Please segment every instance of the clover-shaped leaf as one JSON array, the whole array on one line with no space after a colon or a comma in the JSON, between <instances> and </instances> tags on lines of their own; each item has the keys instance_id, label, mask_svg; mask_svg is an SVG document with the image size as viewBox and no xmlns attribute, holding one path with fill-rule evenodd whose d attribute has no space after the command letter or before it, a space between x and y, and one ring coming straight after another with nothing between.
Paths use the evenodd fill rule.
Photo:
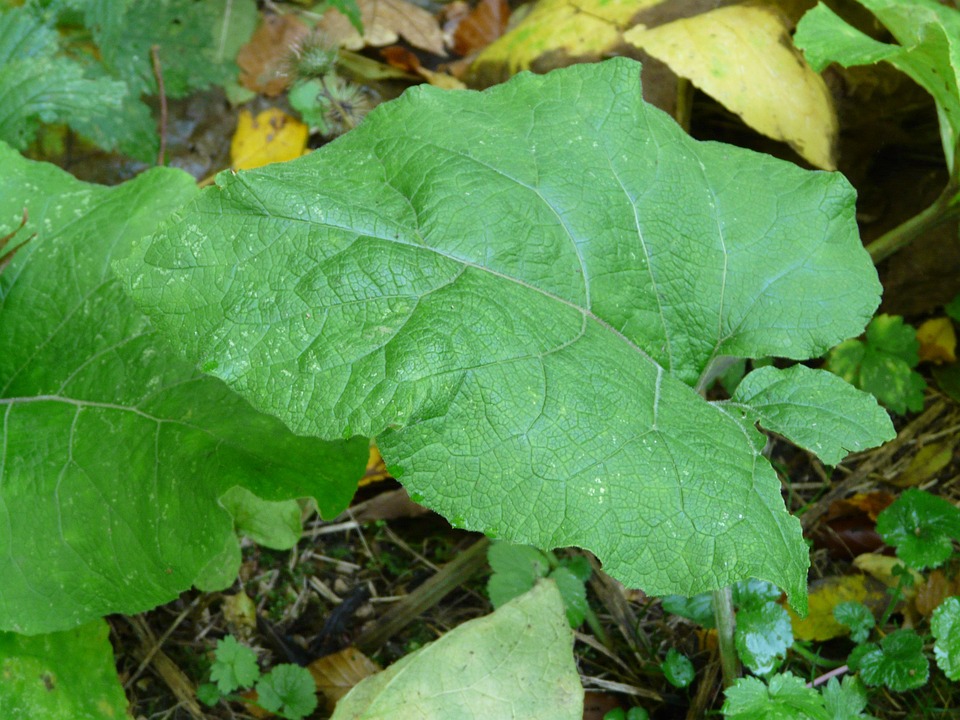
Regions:
<instances>
[{"instance_id":1,"label":"clover-shaped leaf","mask_svg":"<svg viewBox=\"0 0 960 720\"><path fill-rule=\"evenodd\" d=\"M936 567L943 563L953 553L953 539L960 539L960 510L946 500L911 487L877 517L876 529L886 543L896 548L897 556L912 568L919 570Z\"/></svg>"},{"instance_id":2,"label":"clover-shaped leaf","mask_svg":"<svg viewBox=\"0 0 960 720\"><path fill-rule=\"evenodd\" d=\"M920 687L926 683L929 675L929 663L923 652L923 639L912 630L898 630L885 637L879 645L871 643L857 647L847 660L850 667L859 670L862 680L869 686L884 685L897 692L901 692Z\"/></svg>"},{"instance_id":3,"label":"clover-shaped leaf","mask_svg":"<svg viewBox=\"0 0 960 720\"><path fill-rule=\"evenodd\" d=\"M776 583L803 609L808 558L798 522L784 508L776 475L761 453L765 441L746 410L706 402L697 391L721 356L811 358L861 330L878 303L879 281L856 233L853 190L840 175L805 171L769 157L689 138L670 118L642 101L637 62L618 58L541 75L522 74L485 92L445 92L423 85L376 109L358 129L302 159L249 172L225 175L119 268L133 297L189 358L301 435L375 437L388 465L416 498L459 525L542 548L574 545L592 549L613 577L654 594L697 594L752 576ZM872 405L841 418L828 409L821 416L830 425L860 422L868 445L893 435L883 411ZM814 372L792 374L791 404L817 404L821 391Z\"/></svg>"},{"instance_id":4,"label":"clover-shaped leaf","mask_svg":"<svg viewBox=\"0 0 960 720\"><path fill-rule=\"evenodd\" d=\"M953 680L960 680L960 597L949 597L938 606L931 617L931 631L936 641L934 647L934 653L937 664L947 677Z\"/></svg>"}]
</instances>

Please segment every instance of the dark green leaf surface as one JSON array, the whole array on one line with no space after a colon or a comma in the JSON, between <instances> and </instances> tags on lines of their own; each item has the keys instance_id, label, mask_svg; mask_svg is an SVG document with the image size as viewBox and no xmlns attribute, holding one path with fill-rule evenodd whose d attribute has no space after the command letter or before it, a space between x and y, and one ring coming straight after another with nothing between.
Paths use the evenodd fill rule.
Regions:
<instances>
[{"instance_id":1,"label":"dark green leaf surface","mask_svg":"<svg viewBox=\"0 0 960 720\"><path fill-rule=\"evenodd\" d=\"M229 585L240 561L231 517L217 502L235 484L271 501L313 495L326 515L340 511L350 499L369 452L365 441L329 444L295 436L274 419L255 412L221 382L202 375L174 355L124 293L110 270L111 259L125 256L132 239L150 231L196 191L191 177L173 170L152 171L113 189L81 183L53 166L28 161L0 145L0 237L16 228L26 207L30 221L13 240L32 238L0 276L0 579L0 628L31 633L67 628L112 612L135 613L172 599L195 583L208 588Z\"/></svg>"},{"instance_id":2,"label":"dark green leaf surface","mask_svg":"<svg viewBox=\"0 0 960 720\"><path fill-rule=\"evenodd\" d=\"M258 704L267 710L293 720L298 720L312 713L318 703L316 682L308 669L291 664L282 664L274 668L257 682Z\"/></svg>"},{"instance_id":3,"label":"dark green leaf surface","mask_svg":"<svg viewBox=\"0 0 960 720\"><path fill-rule=\"evenodd\" d=\"M855 676L845 675L841 684L834 676L822 689L822 695L828 720L874 720L874 717L863 712L867 705L867 694L862 682Z\"/></svg>"},{"instance_id":4,"label":"dark green leaf surface","mask_svg":"<svg viewBox=\"0 0 960 720\"><path fill-rule=\"evenodd\" d=\"M787 649L793 644L793 636L790 618L786 610L777 603L769 602L759 608L738 611L736 618L735 643L740 660L755 674L765 675L773 671L786 655Z\"/></svg>"},{"instance_id":5,"label":"dark green leaf surface","mask_svg":"<svg viewBox=\"0 0 960 720\"><path fill-rule=\"evenodd\" d=\"M250 648L239 643L235 637L230 635L218 641L215 653L216 659L210 670L210 677L217 685L220 692L224 694L230 693L240 688L249 688L256 682L260 675L259 669L255 652Z\"/></svg>"},{"instance_id":6,"label":"dark green leaf surface","mask_svg":"<svg viewBox=\"0 0 960 720\"><path fill-rule=\"evenodd\" d=\"M458 525L546 548L575 545L592 549L617 579L655 594L697 594L749 576L771 580L804 609L807 557L798 522L785 511L776 475L760 453L765 440L750 423L704 401L694 389L713 360L722 356L812 358L861 329L878 303L879 283L856 234L853 191L840 175L804 171L788 163L730 147L691 140L668 117L642 102L636 62L618 59L537 76L525 74L481 94L419 87L374 112L356 131L298 161L221 178L122 268L129 291L191 359L301 434L378 436L380 451L414 496Z\"/></svg>"},{"instance_id":7,"label":"dark green leaf surface","mask_svg":"<svg viewBox=\"0 0 960 720\"><path fill-rule=\"evenodd\" d=\"M849 601L837 604L832 611L836 621L851 629L851 639L856 643L863 643L868 637L876 622L874 616L869 608L861 602Z\"/></svg>"},{"instance_id":8,"label":"dark green leaf surface","mask_svg":"<svg viewBox=\"0 0 960 720\"><path fill-rule=\"evenodd\" d=\"M897 556L912 568L919 570L940 566L953 552L953 540L960 540L960 510L944 499L911 487L902 493L896 501L877 516L876 529L886 543L896 548Z\"/></svg>"},{"instance_id":9,"label":"dark green leaf surface","mask_svg":"<svg viewBox=\"0 0 960 720\"><path fill-rule=\"evenodd\" d=\"M668 682L675 687L682 688L689 686L695 678L695 670L691 661L684 655L680 653L674 648L670 648L661 667Z\"/></svg>"},{"instance_id":10,"label":"dark green leaf surface","mask_svg":"<svg viewBox=\"0 0 960 720\"><path fill-rule=\"evenodd\" d=\"M871 644L860 646L850 656L850 666L859 670L861 678L869 686L884 685L897 693L923 686L927 681L929 674L929 663L923 652L923 639L912 630L898 630L885 637L879 645Z\"/></svg>"}]
</instances>

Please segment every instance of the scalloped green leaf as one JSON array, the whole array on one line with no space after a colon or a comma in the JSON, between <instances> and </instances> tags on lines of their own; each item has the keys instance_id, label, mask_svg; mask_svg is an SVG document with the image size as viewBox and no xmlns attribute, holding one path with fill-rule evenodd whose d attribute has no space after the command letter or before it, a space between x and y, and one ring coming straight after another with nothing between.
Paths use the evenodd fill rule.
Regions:
<instances>
[{"instance_id":1,"label":"scalloped green leaf","mask_svg":"<svg viewBox=\"0 0 960 720\"><path fill-rule=\"evenodd\" d=\"M748 417L769 430L782 434L796 444L812 452L831 465L839 463L847 454L877 445L894 437L896 432L888 415L871 396L858 390L844 380L831 373L810 369L800 364L783 370L770 366L757 369L745 377L738 386L730 405L747 413Z\"/></svg>"},{"instance_id":2,"label":"scalloped green leaf","mask_svg":"<svg viewBox=\"0 0 960 720\"><path fill-rule=\"evenodd\" d=\"M898 630L884 637L879 646L871 643L857 647L850 657L850 667L858 670L863 681L869 686L884 685L897 693L923 686L929 678L929 662L923 653L923 639L912 630Z\"/></svg>"},{"instance_id":3,"label":"scalloped green leaf","mask_svg":"<svg viewBox=\"0 0 960 720\"><path fill-rule=\"evenodd\" d=\"M789 673L773 675L768 684L757 678L749 677L738 679L735 684L725 690L726 699L722 708L723 715L730 720L757 720L761 718L776 718L776 720L828 720L821 695L814 689L806 687L802 679Z\"/></svg>"},{"instance_id":4,"label":"scalloped green leaf","mask_svg":"<svg viewBox=\"0 0 960 720\"><path fill-rule=\"evenodd\" d=\"M912 568L919 570L938 567L950 557L953 551L953 540L960 540L960 510L946 499L912 488L903 492L898 499L878 515L876 529L886 543L896 548L897 556Z\"/></svg>"},{"instance_id":5,"label":"scalloped green leaf","mask_svg":"<svg viewBox=\"0 0 960 720\"><path fill-rule=\"evenodd\" d=\"M706 401L694 390L719 356L813 358L862 328L878 304L880 284L856 233L853 190L841 175L804 171L791 164L733 147L691 140L670 118L641 100L638 63L620 57L600 64L575 66L543 76L524 74L482 93L419 87L374 111L356 131L295 162L225 175L120 267L129 292L189 358L301 434L376 436L383 456L413 494L458 525L542 548L576 545L594 550L612 576L654 594L697 594L750 576L773 581L805 608L807 554L798 522L785 511L776 475L761 453L765 438L749 423Z\"/></svg>"},{"instance_id":6,"label":"scalloped green leaf","mask_svg":"<svg viewBox=\"0 0 960 720\"><path fill-rule=\"evenodd\" d=\"M218 499L236 485L270 501L313 496L326 516L340 511L349 502L369 452L366 441L328 443L296 436L275 419L258 413L220 381L203 375L177 357L123 291L111 270L111 260L126 255L133 239L152 230L177 207L197 193L193 179L179 171L160 169L144 173L132 182L111 188L82 183L52 165L31 162L0 144L0 237L18 227L26 207L29 220L11 242L27 241L0 276L0 606L0 629L36 633L68 628L109 613L136 613L171 600L194 584L211 590L231 583L241 560L232 518Z\"/></svg>"}]
</instances>

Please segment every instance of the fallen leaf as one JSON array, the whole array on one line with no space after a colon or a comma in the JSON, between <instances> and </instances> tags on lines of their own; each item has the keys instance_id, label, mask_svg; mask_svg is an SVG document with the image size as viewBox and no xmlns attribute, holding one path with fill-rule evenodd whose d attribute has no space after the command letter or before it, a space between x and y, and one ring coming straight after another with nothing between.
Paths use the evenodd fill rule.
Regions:
<instances>
[{"instance_id":1,"label":"fallen leaf","mask_svg":"<svg viewBox=\"0 0 960 720\"><path fill-rule=\"evenodd\" d=\"M446 73L432 71L422 66L417 56L412 51L398 45L384 48L379 52L392 67L418 74L430 84L445 89L465 89L466 85L458 79Z\"/></svg>"},{"instance_id":2,"label":"fallen leaf","mask_svg":"<svg viewBox=\"0 0 960 720\"><path fill-rule=\"evenodd\" d=\"M888 481L899 488L915 487L925 483L950 464L954 456L954 449L958 441L957 436L949 436L941 440L926 444L918 450L905 470L897 476Z\"/></svg>"},{"instance_id":3,"label":"fallen leaf","mask_svg":"<svg viewBox=\"0 0 960 720\"><path fill-rule=\"evenodd\" d=\"M238 593L224 596L222 607L223 616L232 634L236 635L243 639L249 639L256 628L256 606L248 595L242 590Z\"/></svg>"},{"instance_id":4,"label":"fallen leaf","mask_svg":"<svg viewBox=\"0 0 960 720\"><path fill-rule=\"evenodd\" d=\"M451 32L451 46L455 53L465 56L483 49L489 45L502 35L506 29L510 16L510 8L507 0L480 0L470 13L457 21Z\"/></svg>"},{"instance_id":5,"label":"fallen leaf","mask_svg":"<svg viewBox=\"0 0 960 720\"><path fill-rule=\"evenodd\" d=\"M952 319L948 317L930 318L922 323L917 330L916 334L919 345L919 362L931 362L938 364L955 362L957 358L955 353L957 341Z\"/></svg>"},{"instance_id":6,"label":"fallen leaf","mask_svg":"<svg viewBox=\"0 0 960 720\"><path fill-rule=\"evenodd\" d=\"M249 111L244 110L239 114L238 125L231 143L231 167L236 170L251 169L277 162L291 160L304 154L309 132L307 126L276 108L263 111L255 119Z\"/></svg>"},{"instance_id":7,"label":"fallen leaf","mask_svg":"<svg viewBox=\"0 0 960 720\"><path fill-rule=\"evenodd\" d=\"M687 79L742 118L746 124L765 135L787 143L800 155L814 166L829 170L835 169L834 149L839 127L831 95L822 77L811 69L790 39L788 26L779 13L763 7L734 5L668 23L652 29L639 25L624 33L624 40L665 63L678 75Z\"/></svg>"},{"instance_id":8,"label":"fallen leaf","mask_svg":"<svg viewBox=\"0 0 960 720\"><path fill-rule=\"evenodd\" d=\"M371 442L370 447L370 453L364 476L360 480L358 484L360 487L384 480L390 477L380 453L375 443Z\"/></svg>"},{"instance_id":9,"label":"fallen leaf","mask_svg":"<svg viewBox=\"0 0 960 720\"><path fill-rule=\"evenodd\" d=\"M253 91L272 97L280 94L290 84L290 78L286 72L287 59L292 51L309 33L310 29L293 14L265 16L249 41L241 47L236 59L237 64L240 69L240 81L243 86Z\"/></svg>"},{"instance_id":10,"label":"fallen leaf","mask_svg":"<svg viewBox=\"0 0 960 720\"><path fill-rule=\"evenodd\" d=\"M320 658L312 662L308 667L316 683L318 692L324 697L327 712L332 713L338 701L362 680L381 670L379 666L355 647L348 647L340 651Z\"/></svg>"},{"instance_id":11,"label":"fallen leaf","mask_svg":"<svg viewBox=\"0 0 960 720\"><path fill-rule=\"evenodd\" d=\"M898 566L905 567L902 561L898 558L877 553L865 553L854 559L853 563L856 568L868 574L888 587L896 587L900 581L900 576L893 573L894 568ZM908 569L914 580L914 584L903 592L904 597L908 599L913 597L919 584L924 579L918 571Z\"/></svg>"},{"instance_id":12,"label":"fallen leaf","mask_svg":"<svg viewBox=\"0 0 960 720\"><path fill-rule=\"evenodd\" d=\"M929 618L932 613L947 597L960 595L960 576L948 578L941 569L934 569L929 575L925 581L917 588L914 603L917 610L922 616Z\"/></svg>"},{"instance_id":13,"label":"fallen leaf","mask_svg":"<svg viewBox=\"0 0 960 720\"><path fill-rule=\"evenodd\" d=\"M858 494L846 499L834 501L829 508L823 522L819 524L812 535L817 547L826 547L830 552L831 557L851 559L861 554L873 552L882 548L885 544L875 528L876 516L895 500L894 496L886 492L881 491L864 494Z\"/></svg>"},{"instance_id":14,"label":"fallen leaf","mask_svg":"<svg viewBox=\"0 0 960 720\"><path fill-rule=\"evenodd\" d=\"M802 619L788 606L786 608L791 618L795 638L804 641L824 641L849 634L849 628L840 623L834 618L833 609L842 602L854 601L863 603L875 611L883 608L888 596L883 586L865 575L846 575L822 578L811 583L809 593L809 611L807 617Z\"/></svg>"},{"instance_id":15,"label":"fallen leaf","mask_svg":"<svg viewBox=\"0 0 960 720\"><path fill-rule=\"evenodd\" d=\"M358 0L364 32L362 38L344 14L335 9L327 9L316 26L335 44L350 50L358 50L366 46L380 47L393 44L401 37L415 47L440 56L446 56L442 32L435 18L427 11L405 0Z\"/></svg>"},{"instance_id":16,"label":"fallen leaf","mask_svg":"<svg viewBox=\"0 0 960 720\"><path fill-rule=\"evenodd\" d=\"M430 513L430 510L412 501L404 487L394 490L380 493L352 508L350 516L354 521L361 524L381 520L416 517Z\"/></svg>"},{"instance_id":17,"label":"fallen leaf","mask_svg":"<svg viewBox=\"0 0 960 720\"><path fill-rule=\"evenodd\" d=\"M578 60L594 61L622 42L622 31L629 26L632 18L643 9L660 4L664 0L542 0L535 4L527 16L508 32L481 51L470 67L467 81L472 85L489 86L523 70L534 69L535 62L542 61L535 69L540 71L571 64Z\"/></svg>"},{"instance_id":18,"label":"fallen leaf","mask_svg":"<svg viewBox=\"0 0 960 720\"><path fill-rule=\"evenodd\" d=\"M858 493L848 498L835 501L831 504L826 517L830 519L857 514L862 514L874 522L879 514L897 499L891 494L884 491L876 491L868 493Z\"/></svg>"}]
</instances>

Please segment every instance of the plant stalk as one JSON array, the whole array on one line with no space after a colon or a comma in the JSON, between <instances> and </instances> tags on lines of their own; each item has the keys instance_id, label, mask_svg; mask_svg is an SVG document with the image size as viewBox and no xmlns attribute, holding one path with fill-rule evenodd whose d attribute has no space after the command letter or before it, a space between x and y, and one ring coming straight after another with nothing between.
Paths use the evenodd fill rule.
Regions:
<instances>
[{"instance_id":1,"label":"plant stalk","mask_svg":"<svg viewBox=\"0 0 960 720\"><path fill-rule=\"evenodd\" d=\"M960 217L960 193L956 182L951 181L938 198L927 208L868 244L866 248L876 265L931 230L944 223Z\"/></svg>"},{"instance_id":2,"label":"plant stalk","mask_svg":"<svg viewBox=\"0 0 960 720\"><path fill-rule=\"evenodd\" d=\"M724 687L731 687L740 675L740 666L734 642L735 618L731 586L727 586L713 592L715 619L718 636L718 642Z\"/></svg>"}]
</instances>

